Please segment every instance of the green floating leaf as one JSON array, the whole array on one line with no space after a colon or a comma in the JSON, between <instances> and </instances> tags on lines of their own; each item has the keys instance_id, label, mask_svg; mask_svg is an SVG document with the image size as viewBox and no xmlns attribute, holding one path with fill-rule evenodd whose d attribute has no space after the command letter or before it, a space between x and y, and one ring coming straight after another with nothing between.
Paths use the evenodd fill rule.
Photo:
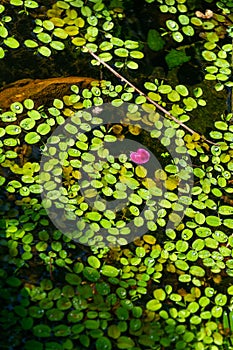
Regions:
<instances>
[{"instance_id":1,"label":"green floating leaf","mask_svg":"<svg viewBox=\"0 0 233 350\"><path fill-rule=\"evenodd\" d=\"M51 329L50 327L46 325L40 324L41 325L37 325L33 327L33 332L34 336L41 338L46 338L51 336Z\"/></svg>"},{"instance_id":2,"label":"green floating leaf","mask_svg":"<svg viewBox=\"0 0 233 350\"><path fill-rule=\"evenodd\" d=\"M23 5L23 0L10 0L10 4L14 5L15 6L19 6Z\"/></svg>"},{"instance_id":3,"label":"green floating leaf","mask_svg":"<svg viewBox=\"0 0 233 350\"><path fill-rule=\"evenodd\" d=\"M133 340L129 337L124 336L120 336L117 340L117 345L118 349L128 349L133 348L135 344Z\"/></svg>"},{"instance_id":4,"label":"green floating leaf","mask_svg":"<svg viewBox=\"0 0 233 350\"><path fill-rule=\"evenodd\" d=\"M188 36L192 36L196 33L195 32L192 26L188 25L187 26L183 26L182 29L183 33Z\"/></svg>"},{"instance_id":5,"label":"green floating leaf","mask_svg":"<svg viewBox=\"0 0 233 350\"><path fill-rule=\"evenodd\" d=\"M33 319L30 317L24 317L21 322L22 326L22 327L24 330L28 330L32 328L33 326ZM22 315L23 314L19 315L22 316ZM16 312L16 307L15 310Z\"/></svg>"},{"instance_id":6,"label":"green floating leaf","mask_svg":"<svg viewBox=\"0 0 233 350\"><path fill-rule=\"evenodd\" d=\"M179 29L179 25L173 20L168 20L167 19L166 24L169 30L170 29L172 31L177 31Z\"/></svg>"},{"instance_id":7,"label":"green floating leaf","mask_svg":"<svg viewBox=\"0 0 233 350\"><path fill-rule=\"evenodd\" d=\"M108 328L108 335L110 338L117 339L120 337L121 333L121 332L118 326L116 325L110 325Z\"/></svg>"},{"instance_id":8,"label":"green floating leaf","mask_svg":"<svg viewBox=\"0 0 233 350\"><path fill-rule=\"evenodd\" d=\"M139 51L130 51L130 57L140 59L144 57L144 56L143 52Z\"/></svg>"},{"instance_id":9,"label":"green floating leaf","mask_svg":"<svg viewBox=\"0 0 233 350\"><path fill-rule=\"evenodd\" d=\"M54 25L52 21L48 20L44 20L43 23L43 27L48 30L51 31L53 28L54 30Z\"/></svg>"},{"instance_id":10,"label":"green floating leaf","mask_svg":"<svg viewBox=\"0 0 233 350\"><path fill-rule=\"evenodd\" d=\"M16 277L12 276L11 276L7 278L6 283L12 287L18 287L20 286L22 282Z\"/></svg>"},{"instance_id":11,"label":"green floating leaf","mask_svg":"<svg viewBox=\"0 0 233 350\"><path fill-rule=\"evenodd\" d=\"M189 283L191 280L191 276L187 274L183 274L178 276L180 277L178 278L180 282L187 283Z\"/></svg>"},{"instance_id":12,"label":"green floating leaf","mask_svg":"<svg viewBox=\"0 0 233 350\"><path fill-rule=\"evenodd\" d=\"M131 195L130 193L129 200L130 202L138 205L142 204L142 198L138 195L134 193L132 193Z\"/></svg>"},{"instance_id":13,"label":"green floating leaf","mask_svg":"<svg viewBox=\"0 0 233 350\"><path fill-rule=\"evenodd\" d=\"M129 313L126 307L121 307L121 306L117 308L116 313L117 318L122 321L127 320L129 317Z\"/></svg>"},{"instance_id":14,"label":"green floating leaf","mask_svg":"<svg viewBox=\"0 0 233 350\"><path fill-rule=\"evenodd\" d=\"M156 91L157 90L157 86L153 83L149 82L146 82L144 85L146 89L152 91Z\"/></svg>"},{"instance_id":15,"label":"green floating leaf","mask_svg":"<svg viewBox=\"0 0 233 350\"><path fill-rule=\"evenodd\" d=\"M37 34L37 38L42 42L46 44L46 43L50 43L52 40L51 36L49 34L42 32Z\"/></svg>"},{"instance_id":16,"label":"green floating leaf","mask_svg":"<svg viewBox=\"0 0 233 350\"><path fill-rule=\"evenodd\" d=\"M3 26L1 26L0 29L0 37L5 38L8 36L8 30Z\"/></svg>"},{"instance_id":17,"label":"green floating leaf","mask_svg":"<svg viewBox=\"0 0 233 350\"><path fill-rule=\"evenodd\" d=\"M87 329L98 329L99 327L99 320L86 320L85 322L84 320L84 324Z\"/></svg>"},{"instance_id":18,"label":"green floating leaf","mask_svg":"<svg viewBox=\"0 0 233 350\"><path fill-rule=\"evenodd\" d=\"M39 7L39 4L35 1L29 0L25 0L24 2L24 6L30 8L35 8Z\"/></svg>"},{"instance_id":19,"label":"green floating leaf","mask_svg":"<svg viewBox=\"0 0 233 350\"><path fill-rule=\"evenodd\" d=\"M197 103L195 99L191 97L186 97L188 98L184 98L183 101L186 106L185 110L188 111L190 111L196 108L197 108Z\"/></svg>"},{"instance_id":20,"label":"green floating leaf","mask_svg":"<svg viewBox=\"0 0 233 350\"><path fill-rule=\"evenodd\" d=\"M85 45L86 41L87 40L81 37L74 37L76 38L72 39L72 43L76 46L81 46Z\"/></svg>"},{"instance_id":21,"label":"green floating leaf","mask_svg":"<svg viewBox=\"0 0 233 350\"><path fill-rule=\"evenodd\" d=\"M162 301L166 299L166 295L165 291L161 288L156 289L153 293L153 294L155 298L156 299Z\"/></svg>"},{"instance_id":22,"label":"green floating leaf","mask_svg":"<svg viewBox=\"0 0 233 350\"><path fill-rule=\"evenodd\" d=\"M107 53L102 53L99 55L99 59L100 58L105 62L107 62L111 60L112 59L112 55L111 54L106 52Z\"/></svg>"},{"instance_id":23,"label":"green floating leaf","mask_svg":"<svg viewBox=\"0 0 233 350\"><path fill-rule=\"evenodd\" d=\"M114 277L118 276L119 272L119 270L117 268L110 265L104 265L101 270L101 273L106 276L109 277Z\"/></svg>"},{"instance_id":24,"label":"green floating leaf","mask_svg":"<svg viewBox=\"0 0 233 350\"><path fill-rule=\"evenodd\" d=\"M31 99L26 99L25 101L24 99L23 105L29 110L33 109L34 107L34 101Z\"/></svg>"},{"instance_id":25,"label":"green floating leaf","mask_svg":"<svg viewBox=\"0 0 233 350\"><path fill-rule=\"evenodd\" d=\"M153 29L150 29L148 32L147 38L147 42L150 49L154 51L159 51L164 47L165 43L165 42L162 38L160 34L157 30Z\"/></svg>"},{"instance_id":26,"label":"green floating leaf","mask_svg":"<svg viewBox=\"0 0 233 350\"><path fill-rule=\"evenodd\" d=\"M90 339L86 334L82 334L79 336L79 340L82 345L86 348L89 348L90 344Z\"/></svg>"},{"instance_id":27,"label":"green floating leaf","mask_svg":"<svg viewBox=\"0 0 233 350\"><path fill-rule=\"evenodd\" d=\"M175 102L179 101L180 100L180 96L178 92L176 90L172 90L167 96L170 101ZM165 144L164 146L166 146Z\"/></svg>"},{"instance_id":28,"label":"green floating leaf","mask_svg":"<svg viewBox=\"0 0 233 350\"><path fill-rule=\"evenodd\" d=\"M172 87L170 85L164 84L162 86L161 84L158 88L158 92L165 94L169 94L172 90Z\"/></svg>"},{"instance_id":29,"label":"green floating leaf","mask_svg":"<svg viewBox=\"0 0 233 350\"><path fill-rule=\"evenodd\" d=\"M211 309L211 313L214 317L219 318L221 317L223 312L223 308L220 306L215 306Z\"/></svg>"},{"instance_id":30,"label":"green floating leaf","mask_svg":"<svg viewBox=\"0 0 233 350\"><path fill-rule=\"evenodd\" d=\"M23 112L23 105L19 102L15 102L10 105L10 109L15 113L20 114Z\"/></svg>"},{"instance_id":31,"label":"green floating leaf","mask_svg":"<svg viewBox=\"0 0 233 350\"><path fill-rule=\"evenodd\" d=\"M73 273L67 273L65 277L66 281L72 285L80 285L81 281L81 278L77 275Z\"/></svg>"},{"instance_id":32,"label":"green floating leaf","mask_svg":"<svg viewBox=\"0 0 233 350\"><path fill-rule=\"evenodd\" d=\"M223 306L227 303L227 296L225 294L219 293L215 296L215 299L214 300L216 305Z\"/></svg>"},{"instance_id":33,"label":"green floating leaf","mask_svg":"<svg viewBox=\"0 0 233 350\"><path fill-rule=\"evenodd\" d=\"M99 48L103 51L107 51L112 49L113 48L113 44L109 42L105 41L103 41L99 46Z\"/></svg>"},{"instance_id":34,"label":"green floating leaf","mask_svg":"<svg viewBox=\"0 0 233 350\"><path fill-rule=\"evenodd\" d=\"M0 47L0 59L4 58L5 57L5 53L2 47Z\"/></svg>"},{"instance_id":35,"label":"green floating leaf","mask_svg":"<svg viewBox=\"0 0 233 350\"><path fill-rule=\"evenodd\" d=\"M118 46L120 47L124 45L124 41L122 39L115 37L111 37L110 41L114 46ZM139 46L135 47L136 48Z\"/></svg>"},{"instance_id":36,"label":"green floating leaf","mask_svg":"<svg viewBox=\"0 0 233 350\"><path fill-rule=\"evenodd\" d=\"M55 28L53 32L53 35L57 37L58 38L63 39L65 39L69 36L68 35L67 31L61 28Z\"/></svg>"},{"instance_id":37,"label":"green floating leaf","mask_svg":"<svg viewBox=\"0 0 233 350\"><path fill-rule=\"evenodd\" d=\"M38 49L38 54L39 52L42 56L49 57L51 54L51 50L45 46L40 46Z\"/></svg>"},{"instance_id":38,"label":"green floating leaf","mask_svg":"<svg viewBox=\"0 0 233 350\"><path fill-rule=\"evenodd\" d=\"M100 213L96 212L93 211L93 212L86 213L85 216L86 218L92 221L98 221L96 222L100 221L100 220L102 216Z\"/></svg>"},{"instance_id":39,"label":"green floating leaf","mask_svg":"<svg viewBox=\"0 0 233 350\"><path fill-rule=\"evenodd\" d=\"M172 33L172 36L174 40L178 42L182 42L184 38L183 36L180 32L176 31Z\"/></svg>"},{"instance_id":40,"label":"green floating leaf","mask_svg":"<svg viewBox=\"0 0 233 350\"><path fill-rule=\"evenodd\" d=\"M110 340L106 337L102 336L103 337L99 337L96 341L96 350L110 350L112 349L112 345Z\"/></svg>"},{"instance_id":41,"label":"green floating leaf","mask_svg":"<svg viewBox=\"0 0 233 350\"><path fill-rule=\"evenodd\" d=\"M0 186L1 186L5 183L6 179L2 176L0 176Z\"/></svg>"},{"instance_id":42,"label":"green floating leaf","mask_svg":"<svg viewBox=\"0 0 233 350\"><path fill-rule=\"evenodd\" d=\"M127 65L128 68L133 69L138 69L138 64L136 62L132 61L127 61L126 65Z\"/></svg>"},{"instance_id":43,"label":"green floating leaf","mask_svg":"<svg viewBox=\"0 0 233 350\"><path fill-rule=\"evenodd\" d=\"M110 287L108 283L104 282L99 282L101 283L96 283L96 288L97 292L101 295L108 295L110 292Z\"/></svg>"},{"instance_id":44,"label":"green floating leaf","mask_svg":"<svg viewBox=\"0 0 233 350\"><path fill-rule=\"evenodd\" d=\"M50 47L54 49L59 51L64 50L65 46L63 42L59 41L57 41L53 40L50 44Z\"/></svg>"},{"instance_id":45,"label":"green floating leaf","mask_svg":"<svg viewBox=\"0 0 233 350\"><path fill-rule=\"evenodd\" d=\"M112 135L105 135L104 137L104 141L107 142L115 142L117 140L116 136Z\"/></svg>"},{"instance_id":46,"label":"green floating leaf","mask_svg":"<svg viewBox=\"0 0 233 350\"><path fill-rule=\"evenodd\" d=\"M97 257L93 256L89 256L87 260L90 266L92 266L94 268L99 268L101 264L100 261Z\"/></svg>"},{"instance_id":47,"label":"green floating leaf","mask_svg":"<svg viewBox=\"0 0 233 350\"><path fill-rule=\"evenodd\" d=\"M70 327L60 324L62 325L55 326L53 329L54 335L57 337L66 337L70 335Z\"/></svg>"},{"instance_id":48,"label":"green floating leaf","mask_svg":"<svg viewBox=\"0 0 233 350\"><path fill-rule=\"evenodd\" d=\"M182 25L186 25L189 24L189 20L190 21L188 16L186 15L179 15L178 17L179 21Z\"/></svg>"},{"instance_id":49,"label":"green floating leaf","mask_svg":"<svg viewBox=\"0 0 233 350\"><path fill-rule=\"evenodd\" d=\"M228 286L227 292L229 295L233 295L233 285L229 287Z\"/></svg>"},{"instance_id":50,"label":"green floating leaf","mask_svg":"<svg viewBox=\"0 0 233 350\"><path fill-rule=\"evenodd\" d=\"M148 301L146 305L147 310L152 311L158 311L162 306L162 305L159 300L155 299L151 299L153 300Z\"/></svg>"},{"instance_id":51,"label":"green floating leaf","mask_svg":"<svg viewBox=\"0 0 233 350\"><path fill-rule=\"evenodd\" d=\"M51 321L60 321L64 316L64 312L62 312L62 311L55 308L48 310L46 313L47 318Z\"/></svg>"},{"instance_id":52,"label":"green floating leaf","mask_svg":"<svg viewBox=\"0 0 233 350\"><path fill-rule=\"evenodd\" d=\"M6 132L4 128L0 128L0 137L4 136Z\"/></svg>"},{"instance_id":53,"label":"green floating leaf","mask_svg":"<svg viewBox=\"0 0 233 350\"><path fill-rule=\"evenodd\" d=\"M128 49L133 50L133 49L137 49L139 47L139 43L136 41L130 40L126 40L124 44L124 46ZM114 38L120 40L122 39ZM123 44L121 45L119 46L122 46Z\"/></svg>"},{"instance_id":54,"label":"green floating leaf","mask_svg":"<svg viewBox=\"0 0 233 350\"><path fill-rule=\"evenodd\" d=\"M21 128L19 126L15 125L7 125L5 129L6 133L9 135L17 135L21 133Z\"/></svg>"},{"instance_id":55,"label":"green floating leaf","mask_svg":"<svg viewBox=\"0 0 233 350\"><path fill-rule=\"evenodd\" d=\"M183 271L185 271L189 269L189 265L184 261L182 260L179 260L175 261L175 266L179 269Z\"/></svg>"},{"instance_id":56,"label":"green floating leaf","mask_svg":"<svg viewBox=\"0 0 233 350\"><path fill-rule=\"evenodd\" d=\"M233 206L223 205L218 208L218 213L222 215L233 215Z\"/></svg>"},{"instance_id":57,"label":"green floating leaf","mask_svg":"<svg viewBox=\"0 0 233 350\"><path fill-rule=\"evenodd\" d=\"M83 274L86 279L92 282L96 282L98 281L100 277L100 273L95 269L91 267L85 267L83 270Z\"/></svg>"},{"instance_id":58,"label":"green floating leaf","mask_svg":"<svg viewBox=\"0 0 233 350\"><path fill-rule=\"evenodd\" d=\"M203 56L205 60L210 61L215 61L217 57L215 53L211 51L205 50L202 52L202 56Z\"/></svg>"},{"instance_id":59,"label":"green floating leaf","mask_svg":"<svg viewBox=\"0 0 233 350\"><path fill-rule=\"evenodd\" d=\"M170 69L171 69L180 65L186 62L190 61L191 57L192 56L187 56L185 52L183 51L173 49L165 56L165 60L169 68ZM176 90L179 92L177 89Z\"/></svg>"},{"instance_id":60,"label":"green floating leaf","mask_svg":"<svg viewBox=\"0 0 233 350\"><path fill-rule=\"evenodd\" d=\"M128 57L129 53L130 52L126 49L124 48L118 48L114 50L114 52L117 56L125 58L126 57Z\"/></svg>"},{"instance_id":61,"label":"green floating leaf","mask_svg":"<svg viewBox=\"0 0 233 350\"><path fill-rule=\"evenodd\" d=\"M216 80L216 76L212 74L208 74L210 73L206 74L205 75L205 79L208 80Z\"/></svg>"},{"instance_id":62,"label":"green floating leaf","mask_svg":"<svg viewBox=\"0 0 233 350\"><path fill-rule=\"evenodd\" d=\"M196 266L191 266L189 270L189 272L193 275L197 277L204 277L205 275L205 271L202 267Z\"/></svg>"},{"instance_id":63,"label":"green floating leaf","mask_svg":"<svg viewBox=\"0 0 233 350\"><path fill-rule=\"evenodd\" d=\"M84 315L84 313L82 312L79 311L81 310L73 310L69 312L67 316L68 321L74 323L79 322L83 319Z\"/></svg>"},{"instance_id":64,"label":"green floating leaf","mask_svg":"<svg viewBox=\"0 0 233 350\"><path fill-rule=\"evenodd\" d=\"M31 144L35 144L39 142L41 138L41 137L38 133L34 132L28 132L30 133L26 134L24 139L26 143Z\"/></svg>"},{"instance_id":65,"label":"green floating leaf","mask_svg":"<svg viewBox=\"0 0 233 350\"><path fill-rule=\"evenodd\" d=\"M106 21L103 25L103 27L104 31L108 31L112 29L114 27L114 23L111 21Z\"/></svg>"},{"instance_id":66,"label":"green floating leaf","mask_svg":"<svg viewBox=\"0 0 233 350\"><path fill-rule=\"evenodd\" d=\"M47 123L44 123L40 124L37 128L37 132L41 135L45 135L49 133L51 129L50 125L47 124Z\"/></svg>"},{"instance_id":67,"label":"green floating leaf","mask_svg":"<svg viewBox=\"0 0 233 350\"><path fill-rule=\"evenodd\" d=\"M3 41L5 45L13 49L15 49L19 47L20 45L20 44L17 39L16 39L12 37L7 37L9 38L4 39L4 41Z\"/></svg>"},{"instance_id":68,"label":"green floating leaf","mask_svg":"<svg viewBox=\"0 0 233 350\"><path fill-rule=\"evenodd\" d=\"M228 75L220 73L216 75L216 78L221 81L225 81L229 79Z\"/></svg>"},{"instance_id":69,"label":"green floating leaf","mask_svg":"<svg viewBox=\"0 0 233 350\"><path fill-rule=\"evenodd\" d=\"M217 227L215 226L220 226L221 224L221 219L219 217L215 216L207 216L206 219L206 223L210 226Z\"/></svg>"}]
</instances>

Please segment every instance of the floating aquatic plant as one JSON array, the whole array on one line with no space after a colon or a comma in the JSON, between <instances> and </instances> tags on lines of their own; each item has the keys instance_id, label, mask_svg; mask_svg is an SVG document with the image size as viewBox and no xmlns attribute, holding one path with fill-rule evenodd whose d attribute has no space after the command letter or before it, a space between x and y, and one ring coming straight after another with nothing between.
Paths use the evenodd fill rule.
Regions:
<instances>
[{"instance_id":1,"label":"floating aquatic plant","mask_svg":"<svg viewBox=\"0 0 233 350\"><path fill-rule=\"evenodd\" d=\"M160 33L155 29L150 29L148 32L147 38L147 42L150 49L154 51L159 51L164 48L165 42L162 37Z\"/></svg>"},{"instance_id":2,"label":"floating aquatic plant","mask_svg":"<svg viewBox=\"0 0 233 350\"><path fill-rule=\"evenodd\" d=\"M8 48L11 49L17 49L20 45L19 41L12 35L9 33L9 29L8 28L9 24L12 20L12 17L5 14L4 13L4 12L6 9L4 5L2 3L0 6L0 54L0 59L2 59L4 58Z\"/></svg>"},{"instance_id":3,"label":"floating aquatic plant","mask_svg":"<svg viewBox=\"0 0 233 350\"><path fill-rule=\"evenodd\" d=\"M209 350L232 349L233 318L232 303L233 290L231 281L233 274L232 239L232 114L221 114L210 133L211 143L186 128L185 122L189 119L188 112L196 113L208 101L200 87L195 89L159 79L151 81L147 78L145 85L150 101L133 87L110 81L100 81L85 89L73 85L69 95L57 97L46 109L36 108L32 99L13 103L7 111L1 113L0 124L0 184L1 188L0 207L0 225L2 265L0 272L1 295L4 300L0 316L4 331L3 347L33 349L73 349L77 348L118 349L164 348ZM110 34L116 19L123 20L122 7L114 12L100 1L94 2L90 6L80 1L58 1L48 14L50 19L36 19L35 37L25 42L28 47L34 48L43 55L52 57L55 50L63 50L67 40L78 48L85 42L94 51L108 53L101 58L108 60L113 54L118 66L137 68L134 60L142 56L136 42ZM198 27L204 33L202 54L206 64L206 79L211 78L218 91L231 84L229 80L230 45L220 40L228 38L226 16L231 5L226 1L218 1L216 5L220 11L212 16L189 13L190 2L167 0L157 2L163 14L169 11L170 21L166 25L174 28L169 35L178 39L177 32L189 39L183 28L188 25ZM120 232L122 247L111 249L100 244L85 249L53 226L39 198L44 186L51 202L57 199L59 209L64 207L68 220L75 221L77 217L86 217L77 227L77 241L81 236L83 244L99 234L100 227L107 229L113 245ZM139 148L127 148L117 159L105 146L116 145L121 134L145 141L145 129L150 131L148 141L141 149L150 149L151 161L154 153L163 165L151 174L147 163L137 164L130 157L130 150ZM117 108L126 102L134 106L115 123L110 120L100 127L103 103L108 100ZM98 192L103 198L129 200L128 208L117 216L113 209L107 209L101 199L95 202L95 210L91 211L86 199L91 201ZM124 225L128 219L140 232L145 225L147 233L126 245L129 232ZM194 185L190 196L185 186L189 177L186 150L193 163ZM174 120L164 119L157 111L165 107L185 126L182 130ZM46 152L51 160L45 166L43 182L39 179L41 151ZM28 12L35 2L11 0L10 4ZM66 123L65 129L68 136L66 140L51 135L55 128ZM179 225L175 228L165 228L169 217ZM95 114L92 118L82 110L93 106ZM7 17L2 19L4 36L8 27ZM57 180L62 177L62 192L57 190ZM148 207L141 216L140 209L146 202ZM82 231L87 223L91 224L82 238ZM51 147L46 149L47 138L51 136ZM96 42L103 31L104 43ZM172 157L173 145L179 157ZM12 48L2 43L4 52ZM113 9L120 4L112 1ZM91 119L95 128L90 130ZM85 180L82 170L89 176ZM140 161L143 152L139 151Z\"/></svg>"},{"instance_id":4,"label":"floating aquatic plant","mask_svg":"<svg viewBox=\"0 0 233 350\"><path fill-rule=\"evenodd\" d=\"M193 197L178 230L167 229L164 237L163 222L167 211L174 206L177 196L175 192L178 184L173 176L176 167L170 163L163 171L157 171L155 177L157 184L168 186L165 198L160 202L159 217L155 227L155 213L152 202L144 217L136 215L134 219L135 225L140 228L146 219L149 233L134 242L134 247L114 251L105 251L93 246L93 253L89 252L86 261L75 257L83 251L77 252L77 246L60 232L53 229L40 202L35 197L41 190L34 171L38 168L25 161L24 167L13 167L16 165L2 162L18 174L18 180L7 179L7 188L18 193L22 188L22 180L28 186L31 194L17 201L18 213L13 213L9 207L3 210L2 228L7 224L8 250L9 257L18 268L33 263L33 250L38 251L38 258L47 268L47 279L43 279L38 286L33 280L20 289L24 302L20 306L16 298L13 302L13 309L4 325L7 333L11 328L11 320L21 324L29 336L25 341L25 348L33 346L41 347L44 339L48 340L59 349L60 343L56 340L63 338L62 343L74 346L74 342L87 347L94 341L101 345L105 344L110 348L131 346L138 341L141 346L174 346L181 344L199 346L200 342L196 337L196 331L203 333L206 344L210 341L231 346L230 336L225 333L228 326L232 329L231 319L233 315L228 306L232 296L230 281L226 284L226 294L221 291L223 272L232 277L231 249L233 242L227 230L233 227L231 221L232 210L229 204L231 189L228 174L231 169L231 143L232 131L226 120L217 121L211 135L220 145L213 145L208 149L200 149L195 145L193 157L200 160L200 166L195 167L194 174L196 183L193 189ZM105 189L102 193L106 196L121 196L125 190L123 183L136 190L137 196L131 196L132 216L139 200L146 200L149 193L155 194L152 181L144 181L147 176L146 168L141 165L136 165L134 174L132 164L128 163L128 177L123 176L124 180L115 193L109 189L117 183L116 177L120 169L117 161L105 153L109 162L96 163L98 171L104 171ZM74 144L70 143L68 163L63 167L65 187L70 188L70 198L79 190L74 181L80 180L80 167L75 157L81 156L88 166L85 170L91 175L94 169L87 164L93 160L85 154L89 146L85 134L87 126L85 121L82 126L84 128ZM92 146L96 153L100 152L103 141L116 143L116 138L104 128L93 130ZM18 280L3 273L1 283L6 290L19 293ZM84 191L90 189L103 190L103 183L94 177L89 187L83 182ZM101 220L105 227L115 218L113 211L107 211ZM14 125L15 115L4 114L2 119L6 125ZM45 177L47 188L52 195L56 195L53 181ZM3 156L11 142L11 135L6 133L4 137ZM37 129L40 124L39 114L35 110L32 114L38 117L27 132ZM66 129L70 136L80 124L76 118L77 124L68 123ZM143 119L142 124L151 120L159 126L161 121L158 115ZM68 203L63 194L60 203L66 205L69 212L72 212L74 203ZM81 200L78 209L85 213L89 207ZM20 134L15 135L24 141L24 125L21 121ZM177 130L181 137L176 147L182 147L181 143L185 133ZM151 328L158 333L156 339L150 337ZM120 157L122 166L128 158L126 154ZM89 214L87 218L96 224L95 216ZM103 323L108 328L107 337L102 329ZM9 303L9 293L4 293L5 302ZM59 144L59 139L52 138L53 145ZM60 143L60 152L65 150L65 144ZM122 229L123 222L118 221L118 230ZM173 329L167 328L168 322L175 325ZM190 142L199 142L199 138L193 137ZM207 336L203 323L208 329L212 327ZM54 175L61 173L54 166ZM12 219L7 219L6 213L11 213ZM213 279L213 286L208 284L209 278ZM220 333L219 324L224 328ZM128 331L132 335L129 342ZM190 199L183 196L184 202ZM134 123L140 123L137 117ZM93 226L94 233L98 228ZM143 180L144 188L140 185ZM137 175L137 182L133 181ZM106 90L104 83L102 88ZM156 236L152 233L156 230Z\"/></svg>"},{"instance_id":5,"label":"floating aquatic plant","mask_svg":"<svg viewBox=\"0 0 233 350\"><path fill-rule=\"evenodd\" d=\"M32 49L36 49L38 53L46 57L50 57L53 51L61 51L66 49L66 46L71 44L74 48L81 49L84 45L94 51L100 50L100 57L105 61L111 61L114 57L115 61L114 63L117 68L125 67L132 69L138 69L138 64L135 60L141 59L145 56L139 49L139 42L132 40L123 40L113 35L113 31L118 21L124 17L123 13L116 11L107 9L105 4L101 1L92 4L84 5L83 1L77 2L64 1L57 1L47 12L47 18L44 20L36 19L34 31L38 40L28 39L24 41L25 45ZM92 65L98 65L98 62L93 60ZM104 34L100 41L98 38Z\"/></svg>"}]
</instances>

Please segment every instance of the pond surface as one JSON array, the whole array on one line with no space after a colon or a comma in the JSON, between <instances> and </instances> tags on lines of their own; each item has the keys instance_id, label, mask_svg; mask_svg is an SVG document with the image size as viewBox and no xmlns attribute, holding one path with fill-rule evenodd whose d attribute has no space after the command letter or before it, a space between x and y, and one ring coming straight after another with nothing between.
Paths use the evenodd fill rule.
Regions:
<instances>
[{"instance_id":1,"label":"pond surface","mask_svg":"<svg viewBox=\"0 0 233 350\"><path fill-rule=\"evenodd\" d=\"M22 45L17 49L6 48L6 57L0 60L0 95L12 83L22 79L33 79L20 81L5 99L17 98L9 107L2 101L0 125L0 239L1 261L0 278L3 303L0 318L4 332L0 344L3 349L48 350L121 349L136 350L163 349L232 350L233 319L232 300L233 296L232 175L233 139L231 93L231 85L224 84L230 75L229 63L231 19L226 2L173 0L143 1L106 1L107 21L102 28L95 24L95 17L101 22L102 1L57 1L57 8L49 9L56 1L38 1L39 7L32 1L11 0L1 2L5 7L1 26L10 30L9 23L13 23L12 33ZM35 40L42 39L38 46L44 47L54 40L54 32L48 40L49 25L55 25L60 45L65 26L61 19L65 11L75 34L69 39L78 41L73 23L79 14L76 25L82 33L82 17L87 21L90 38L98 27L100 38L106 47L115 40L116 63L106 60L111 67L149 97L151 102L98 62L91 63L92 56L67 40L63 50L53 50L51 55L40 54L24 44L25 39ZM195 132L191 133L162 115L158 105L167 110ZM36 84L33 80L38 78L37 85L47 83L35 93ZM108 31L111 21L115 23L114 32ZM193 35L192 23L199 23ZM102 52L107 55L112 51L108 48ZM95 5L95 16L89 14ZM206 80L206 67L211 78ZM86 77L102 81L94 83ZM214 79L217 68L219 80ZM180 41L180 32L185 38Z\"/></svg>"}]
</instances>

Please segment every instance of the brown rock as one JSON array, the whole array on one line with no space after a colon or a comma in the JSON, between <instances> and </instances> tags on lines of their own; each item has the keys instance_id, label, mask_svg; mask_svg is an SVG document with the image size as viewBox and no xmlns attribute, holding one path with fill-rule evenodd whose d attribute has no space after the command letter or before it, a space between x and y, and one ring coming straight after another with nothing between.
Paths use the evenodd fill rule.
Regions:
<instances>
[{"instance_id":1,"label":"brown rock","mask_svg":"<svg viewBox=\"0 0 233 350\"><path fill-rule=\"evenodd\" d=\"M0 89L0 109L3 111L9 108L10 104L14 102L21 102L28 98L34 99L35 107L46 104L51 101L55 98L61 98L65 95L71 93L70 88L72 85L76 85L81 88L85 88L90 86L92 81L95 81L95 79L87 77L78 77L73 76L69 77L63 77L44 79L35 79L37 80L29 79L22 79L8 85Z\"/></svg>"}]
</instances>

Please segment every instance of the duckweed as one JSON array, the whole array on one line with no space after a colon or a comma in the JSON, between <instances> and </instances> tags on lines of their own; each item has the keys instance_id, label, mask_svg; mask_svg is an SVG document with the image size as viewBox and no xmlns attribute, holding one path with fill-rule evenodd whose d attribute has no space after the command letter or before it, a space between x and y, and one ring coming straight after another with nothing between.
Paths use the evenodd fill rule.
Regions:
<instances>
[{"instance_id":1,"label":"duckweed","mask_svg":"<svg viewBox=\"0 0 233 350\"><path fill-rule=\"evenodd\" d=\"M193 115L212 103L206 97L204 89L198 86L193 87L158 77L143 82L146 95L140 95L136 89L110 79L95 81L88 87L72 85L69 94L57 96L45 106L37 106L32 97L13 102L0 116L0 210L1 214L0 225L2 261L0 272L1 295L3 299L1 317L5 337L2 341L3 348L48 349L121 349L162 348L210 350L232 348L233 320L232 302L233 248L232 225L232 111L222 111L209 135L210 140L160 115L156 103L184 124L192 119ZM208 2L210 9L203 14L197 6L183 0L145 0L149 7L155 6L164 18L162 26L148 29L143 43L124 36L122 29L127 17L127 6L118 1L108 4L103 1L54 1L53 6L47 5L44 17L38 15L39 5L36 1L13 0L0 6L0 59L6 60L12 50L16 52L23 45L37 54L52 60L57 51L61 54L71 46L77 57L85 55L94 69L99 72L100 61L89 56L88 49L125 74L139 69L148 48L156 53L166 48L165 60L170 70L190 61L189 50L196 39L200 42L199 54L203 60L204 80L218 93L232 87L231 77L232 31L230 26L231 6L228 1ZM10 9L19 16L30 14L35 18L32 36L22 41L13 28L14 22ZM136 153L140 149L148 149L150 156L143 164L131 161L130 151ZM54 204L56 208L57 218L47 215ZM123 145L129 142L118 155L114 153L119 143ZM111 107L107 111L107 121L103 119L102 112L106 104ZM115 210L112 201L123 205ZM140 148L133 143L128 140L140 141ZM59 126L63 133L53 134ZM54 227L55 218L62 226ZM118 120L113 118L113 110L119 116ZM41 163L41 156L46 156L46 162ZM67 230L64 235L64 217ZM173 50L167 49L172 41ZM45 190L48 196L42 199ZM103 239L102 228L106 234Z\"/></svg>"}]
</instances>

